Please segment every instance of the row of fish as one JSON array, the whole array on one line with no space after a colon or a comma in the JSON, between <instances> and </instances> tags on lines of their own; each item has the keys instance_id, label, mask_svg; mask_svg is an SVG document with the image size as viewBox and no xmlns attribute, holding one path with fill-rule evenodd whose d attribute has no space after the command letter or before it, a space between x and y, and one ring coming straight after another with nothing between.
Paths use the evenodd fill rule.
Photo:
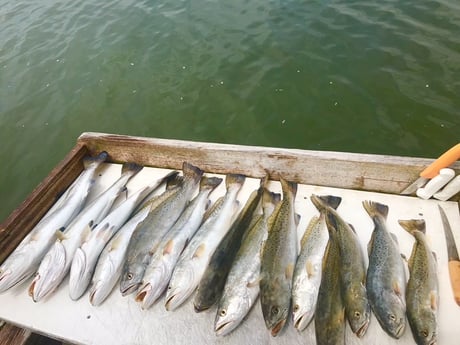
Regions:
<instances>
[{"instance_id":1,"label":"row of fish","mask_svg":"<svg viewBox=\"0 0 460 345\"><path fill-rule=\"evenodd\" d=\"M387 230L386 221L388 206L366 200L363 205L376 226L368 246L369 264L367 269L358 238L352 226L344 221L337 212L341 199L333 196L312 196L311 200L320 213L309 222L298 249L297 228L300 218L295 212L296 184L280 178L283 196L267 191L268 177L262 180L259 188L253 192L241 211L237 196L245 181L245 176L232 174L226 176L226 194L210 206L210 194L222 183L222 178L203 176L202 170L188 163L183 164L183 177L173 172L135 192L114 208L114 202L126 188L126 183L143 168L135 164L124 164L120 178L90 203L84 205L97 169L108 157L105 151L96 157L84 159L85 170L0 267L0 293L36 274L28 290L34 301L40 301L54 291L70 271L69 294L72 299L78 299L89 289L90 304L99 305L107 298L119 280L122 295L134 294L143 309L151 307L166 291L165 308L172 311L182 304L196 291L193 301L197 313L218 304L214 328L217 335L227 335L239 325L260 296L262 313L267 327L273 336L279 335L291 314L295 328L303 331L314 319L317 344L344 344L346 319L355 335L362 337L368 328L371 309L384 330L392 337L399 338L405 331L406 314L417 344L436 344L438 292L435 260L424 237L425 225L423 220L400 221L401 226L414 236L415 242L409 263L410 277L406 284L404 263L395 237ZM166 185L165 192L156 195L161 185Z\"/></svg>"}]
</instances>

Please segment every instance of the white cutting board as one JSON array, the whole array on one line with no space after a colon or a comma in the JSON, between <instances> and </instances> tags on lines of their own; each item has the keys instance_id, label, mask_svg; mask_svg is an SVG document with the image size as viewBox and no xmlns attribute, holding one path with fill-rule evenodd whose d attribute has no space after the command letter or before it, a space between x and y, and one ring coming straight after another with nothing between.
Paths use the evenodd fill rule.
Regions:
<instances>
[{"instance_id":1,"label":"white cutting board","mask_svg":"<svg viewBox=\"0 0 460 345\"><path fill-rule=\"evenodd\" d=\"M287 344L315 344L314 321L303 333L298 333L293 327L291 320L277 338L271 337L264 324L259 301L255 305L248 316L234 332L224 337L215 337L213 330L216 307L199 314L194 312L191 298L176 311L170 312L165 311L163 297L150 309L144 312L134 300L133 296L121 297L117 286L107 300L99 307L90 306L87 293L77 303L68 298L68 280L67 278L53 295L38 303L34 303L27 293L29 281L0 295L0 318L8 322L73 343L103 345L168 344ZM401 196L304 185L299 185L296 201L296 212L302 216L298 229L299 240L311 217L317 213L309 198L312 193L321 195L331 194L343 197L338 210L339 214L357 230L364 252L371 235L373 223L361 205L362 200L377 201L389 205L388 226L398 237L402 253L409 259L414 239L398 225L397 219L424 218L427 225L427 235L433 251L437 254L440 290L439 327L438 345L458 344L460 335L460 307L454 302L448 274L446 247L441 219L437 205L442 204L454 231L455 240L460 246L460 220L457 202L441 202ZM368 330L363 339L358 339L351 331L348 324L346 344L384 345L389 344L410 345L415 344L408 324L404 336L398 340L391 339L380 327L373 315ZM101 191L117 179L120 173L120 164L104 164L89 199L93 198ZM133 191L165 175L169 171L165 169L145 168L128 184L128 191ZM259 187L259 179L247 179L238 197L243 205L252 191ZM212 195L213 200L226 192L223 183ZM270 182L269 190L280 192L280 186L278 182Z\"/></svg>"}]
</instances>

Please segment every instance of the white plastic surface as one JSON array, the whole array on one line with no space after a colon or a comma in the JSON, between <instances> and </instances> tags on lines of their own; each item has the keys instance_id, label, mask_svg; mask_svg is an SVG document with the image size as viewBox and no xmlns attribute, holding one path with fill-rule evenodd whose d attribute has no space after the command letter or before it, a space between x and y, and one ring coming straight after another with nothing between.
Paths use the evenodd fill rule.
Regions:
<instances>
[{"instance_id":1,"label":"white plastic surface","mask_svg":"<svg viewBox=\"0 0 460 345\"><path fill-rule=\"evenodd\" d=\"M176 311L166 312L163 298L149 310L142 310L132 296L122 297L117 288L100 307L90 306L87 292L79 301L73 302L68 295L68 278L55 292L42 302L34 303L27 293L29 281L0 295L0 319L74 343L102 345L167 344L233 344L237 345L250 344L315 344L314 327L313 323L301 334L294 329L291 320L278 337L273 338L266 329L258 300L248 316L234 332L224 337L215 337L213 330L216 308L199 314L195 313L191 298ZM354 226L361 241L363 251L367 251L366 246L373 228L373 223L361 205L362 201L368 199L389 205L388 226L398 237L402 253L408 258L412 250L413 238L398 225L397 219L422 218L426 219L428 240L437 256L440 288L439 329L438 345L458 344L460 311L453 298L448 273L446 249L442 225L437 205L442 204L452 226L457 244L460 244L460 220L457 202L441 202L397 195L382 194L300 185L296 200L296 210L302 217L298 229L299 240L311 217L318 214L308 197L312 194L334 194L344 198L338 210L344 219ZM347 326L347 344L385 345L389 344L410 345L415 344L408 326L402 339L397 340L390 338L380 327L373 315L368 331L362 339L358 339ZM134 190L165 174L168 170L146 168L128 184L129 189ZM121 166L106 164L91 198L117 178ZM238 199L244 203L252 191L258 187L259 180L248 178ZM226 191L222 184L211 196L214 200ZM269 188L274 191L280 191L279 182L271 182Z\"/></svg>"}]
</instances>

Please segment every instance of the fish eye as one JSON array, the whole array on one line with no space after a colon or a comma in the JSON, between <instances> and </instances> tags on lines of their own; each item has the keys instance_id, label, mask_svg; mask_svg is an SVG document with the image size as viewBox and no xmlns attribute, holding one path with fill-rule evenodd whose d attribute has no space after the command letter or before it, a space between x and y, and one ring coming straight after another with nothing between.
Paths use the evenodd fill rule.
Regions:
<instances>
[{"instance_id":1,"label":"fish eye","mask_svg":"<svg viewBox=\"0 0 460 345\"><path fill-rule=\"evenodd\" d=\"M355 311L354 314L355 318L360 318L361 314L359 311Z\"/></svg>"},{"instance_id":2,"label":"fish eye","mask_svg":"<svg viewBox=\"0 0 460 345\"><path fill-rule=\"evenodd\" d=\"M395 321L396 320L396 316L394 314L390 314L389 316L392 321Z\"/></svg>"},{"instance_id":3,"label":"fish eye","mask_svg":"<svg viewBox=\"0 0 460 345\"><path fill-rule=\"evenodd\" d=\"M298 304L296 304L293 309L294 312L297 312L299 309L300 308Z\"/></svg>"},{"instance_id":4,"label":"fish eye","mask_svg":"<svg viewBox=\"0 0 460 345\"><path fill-rule=\"evenodd\" d=\"M223 317L226 316L226 311L227 310L223 309L219 312L219 315Z\"/></svg>"},{"instance_id":5,"label":"fish eye","mask_svg":"<svg viewBox=\"0 0 460 345\"><path fill-rule=\"evenodd\" d=\"M128 273L127 278L128 280L132 280L133 278L133 274L132 273Z\"/></svg>"},{"instance_id":6,"label":"fish eye","mask_svg":"<svg viewBox=\"0 0 460 345\"><path fill-rule=\"evenodd\" d=\"M277 306L273 306L271 309L271 313L274 317L275 316L279 313L279 308Z\"/></svg>"}]
</instances>

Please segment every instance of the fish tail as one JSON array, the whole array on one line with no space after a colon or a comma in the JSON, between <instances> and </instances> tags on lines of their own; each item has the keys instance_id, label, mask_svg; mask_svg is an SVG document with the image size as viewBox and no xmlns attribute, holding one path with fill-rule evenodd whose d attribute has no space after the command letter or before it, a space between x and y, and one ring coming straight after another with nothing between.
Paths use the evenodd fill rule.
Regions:
<instances>
[{"instance_id":1,"label":"fish tail","mask_svg":"<svg viewBox=\"0 0 460 345\"><path fill-rule=\"evenodd\" d=\"M340 204L342 199L341 197L330 195L325 195L323 196L319 196L319 200L320 199L327 205L332 208L336 210Z\"/></svg>"},{"instance_id":2,"label":"fish tail","mask_svg":"<svg viewBox=\"0 0 460 345\"><path fill-rule=\"evenodd\" d=\"M269 181L269 176L268 171L265 176L262 179L261 177L260 184L260 188L266 188Z\"/></svg>"},{"instance_id":3,"label":"fish tail","mask_svg":"<svg viewBox=\"0 0 460 345\"><path fill-rule=\"evenodd\" d=\"M233 185L241 187L243 185L246 178L246 176L241 174L228 174L226 177L226 187L228 188Z\"/></svg>"},{"instance_id":4,"label":"fish tail","mask_svg":"<svg viewBox=\"0 0 460 345\"><path fill-rule=\"evenodd\" d=\"M130 174L133 176L143 169L143 166L133 162L129 162L123 164L121 172L123 176L123 174Z\"/></svg>"},{"instance_id":5,"label":"fish tail","mask_svg":"<svg viewBox=\"0 0 460 345\"><path fill-rule=\"evenodd\" d=\"M99 165L101 163L105 161L106 161L109 156L107 152L105 151L103 151L98 154L98 155L94 157L88 156L83 159L83 164L85 168L86 169L93 164Z\"/></svg>"},{"instance_id":6,"label":"fish tail","mask_svg":"<svg viewBox=\"0 0 460 345\"><path fill-rule=\"evenodd\" d=\"M372 201L366 200L364 201L363 202L363 206L367 212L370 216L371 217L377 216L381 216L385 219L387 218L388 212L388 207L387 205Z\"/></svg>"},{"instance_id":7,"label":"fish tail","mask_svg":"<svg viewBox=\"0 0 460 345\"><path fill-rule=\"evenodd\" d=\"M213 190L219 186L223 180L222 178L214 177L206 177L206 176L202 178L200 182L200 190L208 190L212 191Z\"/></svg>"},{"instance_id":8,"label":"fish tail","mask_svg":"<svg viewBox=\"0 0 460 345\"><path fill-rule=\"evenodd\" d=\"M270 203L275 205L279 202L281 201L281 194L272 192L265 188L264 187L263 201L264 205L266 203Z\"/></svg>"},{"instance_id":9,"label":"fish tail","mask_svg":"<svg viewBox=\"0 0 460 345\"><path fill-rule=\"evenodd\" d=\"M425 234L426 232L426 225L424 220L422 219L413 219L409 220L398 220L398 222L401 226L402 228L408 232L413 235L415 231L419 231Z\"/></svg>"},{"instance_id":10,"label":"fish tail","mask_svg":"<svg viewBox=\"0 0 460 345\"><path fill-rule=\"evenodd\" d=\"M182 170L183 170L184 179L193 181L194 183L198 183L200 180L204 172L199 168L187 162L183 162L183 166Z\"/></svg>"},{"instance_id":11,"label":"fish tail","mask_svg":"<svg viewBox=\"0 0 460 345\"><path fill-rule=\"evenodd\" d=\"M281 175L280 177L280 182L282 187L283 193L283 195L285 195L289 193L292 193L293 197L295 198L297 191L297 183L285 180Z\"/></svg>"}]
</instances>

